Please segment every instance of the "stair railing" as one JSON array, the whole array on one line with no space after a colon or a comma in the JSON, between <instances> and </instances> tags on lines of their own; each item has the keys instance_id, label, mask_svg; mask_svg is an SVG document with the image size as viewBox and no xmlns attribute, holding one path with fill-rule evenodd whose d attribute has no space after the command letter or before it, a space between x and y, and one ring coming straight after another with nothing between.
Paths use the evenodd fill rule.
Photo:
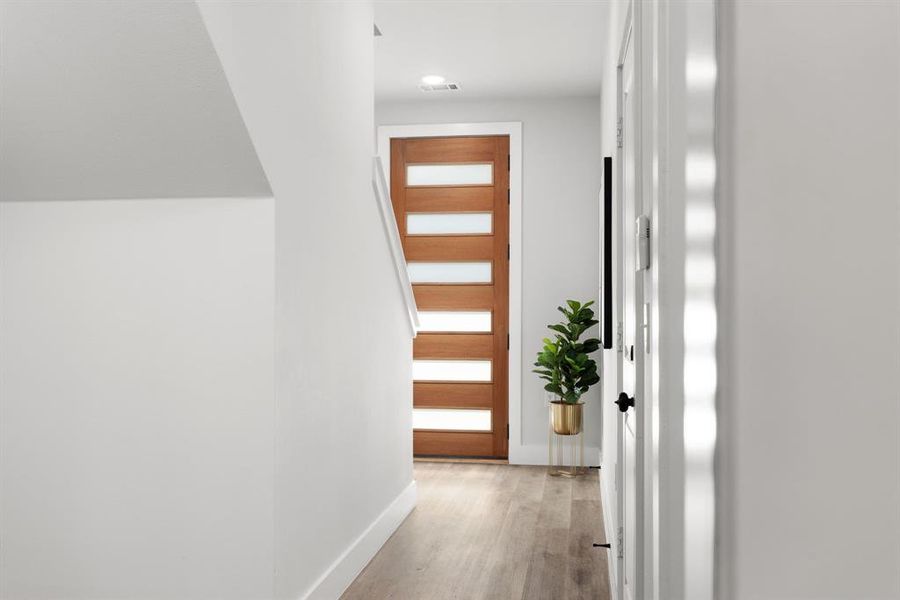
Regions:
<instances>
[{"instance_id":1,"label":"stair railing","mask_svg":"<svg viewBox=\"0 0 900 600\"><path fill-rule=\"evenodd\" d=\"M390 196L390 191L387 185L382 160L377 155L373 160L373 177L372 182L376 200L379 206L384 232L394 261L397 278L407 309L412 337L415 337L419 328L418 312L407 268L406 262Z\"/></svg>"}]
</instances>

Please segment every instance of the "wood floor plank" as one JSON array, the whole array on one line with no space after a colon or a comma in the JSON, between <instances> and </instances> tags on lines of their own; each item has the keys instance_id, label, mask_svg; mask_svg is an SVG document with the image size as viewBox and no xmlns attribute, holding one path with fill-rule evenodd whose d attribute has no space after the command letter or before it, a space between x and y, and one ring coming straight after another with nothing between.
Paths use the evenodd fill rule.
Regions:
<instances>
[{"instance_id":1,"label":"wood floor plank","mask_svg":"<svg viewBox=\"0 0 900 600\"><path fill-rule=\"evenodd\" d=\"M457 587L460 598L482 598L483 583L481 577L485 574L494 574L488 565L493 551L507 524L507 518L522 469L513 468L494 469L496 475L480 509L481 519L472 519L468 538L471 551L466 553Z\"/></svg>"},{"instance_id":2,"label":"wood floor plank","mask_svg":"<svg viewBox=\"0 0 900 600\"><path fill-rule=\"evenodd\" d=\"M592 543L603 541L605 537L601 520L590 515L603 514L599 500L587 499L573 499L571 506L571 518L568 533L568 547L566 565L565 598L590 600L600 597L609 591L609 582L606 563L609 550L601 548L593 548Z\"/></svg>"},{"instance_id":3,"label":"wood floor plank","mask_svg":"<svg viewBox=\"0 0 900 600\"><path fill-rule=\"evenodd\" d=\"M535 540L532 550L523 598L539 600L565 597L566 562L568 557L568 536L571 519L572 487L572 479L546 475L548 480L545 486L538 519Z\"/></svg>"},{"instance_id":4,"label":"wood floor plank","mask_svg":"<svg viewBox=\"0 0 900 600\"><path fill-rule=\"evenodd\" d=\"M485 479L490 470L490 465L472 465L468 468L451 470L459 486L466 491L453 501L445 504L444 519L432 523L437 536L429 562L418 577L413 579L407 589L410 598L454 598L458 596L448 594L457 589L460 577L467 555L475 550L470 544L478 525L470 516L479 513L478 506L483 500L487 488Z\"/></svg>"},{"instance_id":5,"label":"wood floor plank","mask_svg":"<svg viewBox=\"0 0 900 600\"><path fill-rule=\"evenodd\" d=\"M589 500L594 499L599 500L599 470L593 469L589 469L589 475L572 479L572 496L573 500Z\"/></svg>"},{"instance_id":6,"label":"wood floor plank","mask_svg":"<svg viewBox=\"0 0 900 600\"><path fill-rule=\"evenodd\" d=\"M545 469L532 467L517 467L521 473L504 520L503 526L497 537L491 552L477 580L477 589L471 597L486 600L497 598L523 598L531 554L534 545L541 500L546 479Z\"/></svg>"},{"instance_id":7,"label":"wood floor plank","mask_svg":"<svg viewBox=\"0 0 900 600\"><path fill-rule=\"evenodd\" d=\"M341 598L348 600L435 600L466 599L499 600L533 598L563 600L582 598L609 600L606 551L592 548L591 543L602 538L602 517L597 470L580 479L549 477L545 468L491 464L416 462L414 468L418 491L418 505Z\"/></svg>"}]
</instances>

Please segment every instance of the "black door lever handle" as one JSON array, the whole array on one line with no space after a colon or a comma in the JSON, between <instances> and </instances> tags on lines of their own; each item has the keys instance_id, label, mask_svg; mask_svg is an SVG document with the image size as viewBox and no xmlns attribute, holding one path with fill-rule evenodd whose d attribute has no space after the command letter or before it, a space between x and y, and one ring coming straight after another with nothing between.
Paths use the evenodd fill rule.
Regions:
<instances>
[{"instance_id":1,"label":"black door lever handle","mask_svg":"<svg viewBox=\"0 0 900 600\"><path fill-rule=\"evenodd\" d=\"M598 548L602 547L603 548L611 549L611 544L609 543L600 544L596 543L593 543L593 547Z\"/></svg>"},{"instance_id":2,"label":"black door lever handle","mask_svg":"<svg viewBox=\"0 0 900 600\"><path fill-rule=\"evenodd\" d=\"M618 399L614 402L619 408L620 412L624 413L628 411L629 408L635 406L635 401L633 397L629 397L625 392L621 392L618 397Z\"/></svg>"}]
</instances>

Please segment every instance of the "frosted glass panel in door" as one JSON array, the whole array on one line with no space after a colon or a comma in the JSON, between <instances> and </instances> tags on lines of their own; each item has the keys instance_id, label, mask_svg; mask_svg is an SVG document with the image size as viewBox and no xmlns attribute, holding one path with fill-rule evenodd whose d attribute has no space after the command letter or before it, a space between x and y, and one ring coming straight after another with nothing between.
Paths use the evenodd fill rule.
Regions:
<instances>
[{"instance_id":1,"label":"frosted glass panel in door","mask_svg":"<svg viewBox=\"0 0 900 600\"><path fill-rule=\"evenodd\" d=\"M413 428L420 430L446 430L469 431L491 431L491 411L483 409L426 409L418 408L413 410Z\"/></svg>"},{"instance_id":2,"label":"frosted glass panel in door","mask_svg":"<svg viewBox=\"0 0 900 600\"><path fill-rule=\"evenodd\" d=\"M419 332L492 332L492 311L418 311L420 325Z\"/></svg>"},{"instance_id":3,"label":"frosted glass panel in door","mask_svg":"<svg viewBox=\"0 0 900 600\"><path fill-rule=\"evenodd\" d=\"M491 360L414 360L412 372L414 381L441 381L490 382L492 377Z\"/></svg>"},{"instance_id":4,"label":"frosted glass panel in door","mask_svg":"<svg viewBox=\"0 0 900 600\"><path fill-rule=\"evenodd\" d=\"M408 271L410 279L413 284L430 283L454 283L458 284L473 283L492 283L492 270L490 261L483 262L408 262Z\"/></svg>"},{"instance_id":5,"label":"frosted glass panel in door","mask_svg":"<svg viewBox=\"0 0 900 600\"><path fill-rule=\"evenodd\" d=\"M493 164L488 162L483 164L407 164L407 186L449 186L472 185L493 185Z\"/></svg>"},{"instance_id":6,"label":"frosted glass panel in door","mask_svg":"<svg viewBox=\"0 0 900 600\"><path fill-rule=\"evenodd\" d=\"M451 235L488 234L492 233L492 212L475 213L456 212L458 213L407 213L406 235Z\"/></svg>"}]
</instances>

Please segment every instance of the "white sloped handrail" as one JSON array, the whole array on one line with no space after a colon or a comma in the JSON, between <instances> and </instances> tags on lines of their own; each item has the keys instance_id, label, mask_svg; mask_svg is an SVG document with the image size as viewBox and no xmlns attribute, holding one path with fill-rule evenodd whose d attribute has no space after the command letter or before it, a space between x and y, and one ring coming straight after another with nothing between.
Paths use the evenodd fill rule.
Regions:
<instances>
[{"instance_id":1,"label":"white sloped handrail","mask_svg":"<svg viewBox=\"0 0 900 600\"><path fill-rule=\"evenodd\" d=\"M415 300L397 225L394 215L390 194L386 181L382 162L380 157L376 156L373 160L373 187L379 207L385 234L395 265L399 285L407 307L412 337L415 337L419 328L418 312Z\"/></svg>"}]
</instances>

